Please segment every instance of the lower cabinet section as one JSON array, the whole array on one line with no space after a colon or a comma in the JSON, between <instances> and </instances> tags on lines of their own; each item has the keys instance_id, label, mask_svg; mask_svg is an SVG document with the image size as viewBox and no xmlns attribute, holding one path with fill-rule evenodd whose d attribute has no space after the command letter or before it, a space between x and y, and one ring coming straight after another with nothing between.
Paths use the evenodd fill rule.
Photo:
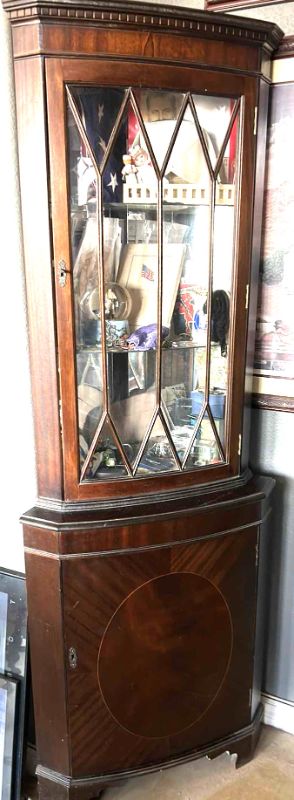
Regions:
<instances>
[{"instance_id":1,"label":"lower cabinet section","mask_svg":"<svg viewBox=\"0 0 294 800\"><path fill-rule=\"evenodd\" d=\"M238 755L238 764L251 758L261 723L262 634L260 541L267 542L263 522L268 516L272 479L255 477L240 487L185 499L181 507L177 501L144 503L133 508L122 507L112 516L102 508L82 512L48 513L36 508L27 513L24 528L30 640L37 745L40 800L94 800L105 786L133 776L207 755L211 757L227 750Z\"/></svg>"},{"instance_id":2,"label":"lower cabinet section","mask_svg":"<svg viewBox=\"0 0 294 800\"><path fill-rule=\"evenodd\" d=\"M67 680L68 728L73 776L100 774L128 770L163 762L226 736L251 723L251 697L255 636L257 526L237 533L229 533L193 542L118 553L66 559L62 563L63 616Z\"/></svg>"}]
</instances>

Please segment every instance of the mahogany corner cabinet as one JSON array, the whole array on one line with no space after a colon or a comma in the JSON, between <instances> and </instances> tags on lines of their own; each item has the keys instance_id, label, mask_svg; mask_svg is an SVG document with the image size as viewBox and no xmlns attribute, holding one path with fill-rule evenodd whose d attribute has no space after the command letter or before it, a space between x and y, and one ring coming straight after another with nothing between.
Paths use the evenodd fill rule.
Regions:
<instances>
[{"instance_id":1,"label":"mahogany corner cabinet","mask_svg":"<svg viewBox=\"0 0 294 800\"><path fill-rule=\"evenodd\" d=\"M5 0L13 35L22 208L39 494L35 507L23 515L40 800L93 800L107 785L135 775L228 750L242 762L252 756L261 721L262 623L259 599L261 530L270 510L271 479L252 475L248 468L251 388L271 57L283 33L272 23L151 4L97 0Z\"/></svg>"}]
</instances>

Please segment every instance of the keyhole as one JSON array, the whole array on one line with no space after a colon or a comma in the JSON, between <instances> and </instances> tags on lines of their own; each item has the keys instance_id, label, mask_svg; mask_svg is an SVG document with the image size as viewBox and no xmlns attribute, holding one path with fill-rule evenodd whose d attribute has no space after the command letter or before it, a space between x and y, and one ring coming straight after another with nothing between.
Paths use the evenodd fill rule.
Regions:
<instances>
[{"instance_id":1,"label":"keyhole","mask_svg":"<svg viewBox=\"0 0 294 800\"><path fill-rule=\"evenodd\" d=\"M69 657L69 665L71 669L76 669L77 665L77 654L75 648L71 647L69 650L68 659Z\"/></svg>"}]
</instances>

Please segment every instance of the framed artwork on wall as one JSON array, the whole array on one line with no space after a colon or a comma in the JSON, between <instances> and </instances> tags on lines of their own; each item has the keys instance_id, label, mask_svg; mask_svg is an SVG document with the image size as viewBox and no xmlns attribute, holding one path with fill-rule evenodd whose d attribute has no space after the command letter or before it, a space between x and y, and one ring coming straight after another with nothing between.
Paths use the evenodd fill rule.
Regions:
<instances>
[{"instance_id":1,"label":"framed artwork on wall","mask_svg":"<svg viewBox=\"0 0 294 800\"><path fill-rule=\"evenodd\" d=\"M23 765L27 679L27 609L25 576L21 573L0 568L0 800L20 800Z\"/></svg>"},{"instance_id":2,"label":"framed artwork on wall","mask_svg":"<svg viewBox=\"0 0 294 800\"><path fill-rule=\"evenodd\" d=\"M16 738L17 706L18 682L14 679L2 675L0 678L0 796L1 800L11 800L13 783L14 780L13 771Z\"/></svg>"},{"instance_id":3,"label":"framed artwork on wall","mask_svg":"<svg viewBox=\"0 0 294 800\"><path fill-rule=\"evenodd\" d=\"M226 11L236 11L246 9L251 9L263 6L269 6L277 4L282 2L282 0L205 0L205 8L210 11L215 11L219 12Z\"/></svg>"},{"instance_id":4,"label":"framed artwork on wall","mask_svg":"<svg viewBox=\"0 0 294 800\"><path fill-rule=\"evenodd\" d=\"M287 59L288 80L275 83L271 89L271 101L267 147L267 168L263 226L263 243L261 256L260 277L254 367L254 404L260 407L275 410L294 411L294 273L293 269L294 249L294 155L293 151L294 129L294 60ZM274 77L279 78L280 67L284 62L281 58L277 63Z\"/></svg>"}]
</instances>

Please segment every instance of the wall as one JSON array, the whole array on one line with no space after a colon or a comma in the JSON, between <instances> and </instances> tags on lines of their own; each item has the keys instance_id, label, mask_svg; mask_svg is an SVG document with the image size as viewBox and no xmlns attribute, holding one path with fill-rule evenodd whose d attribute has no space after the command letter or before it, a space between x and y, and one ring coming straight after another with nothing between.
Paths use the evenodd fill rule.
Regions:
<instances>
[{"instance_id":1,"label":"wall","mask_svg":"<svg viewBox=\"0 0 294 800\"><path fill-rule=\"evenodd\" d=\"M17 151L15 137L15 119L14 90L11 63L10 30L0 3L0 101L1 115L0 138L0 168L1 284L0 338L1 388L0 394L1 444L0 474L1 496L0 565L22 571L24 567L21 527L19 523L19 515L32 505L36 492L34 448L29 376L26 326L25 297L20 216L20 204L17 165Z\"/></svg>"},{"instance_id":2,"label":"wall","mask_svg":"<svg viewBox=\"0 0 294 800\"><path fill-rule=\"evenodd\" d=\"M294 414L261 410L255 409L253 413L251 436L251 465L253 470L276 477L276 488L273 501L273 516L270 528L270 556L268 564L267 585L268 618L267 637L267 650L264 681L265 692L294 704L294 584L293 577L294 555L294 461L293 457L294 437ZM244 16L273 21L278 24L287 35L294 35L294 2L290 2L234 12ZM289 58L275 63L287 70L293 80L294 65L289 71ZM294 705L288 711L288 730L294 730ZM281 705L276 714L283 718L283 710Z\"/></svg>"},{"instance_id":3,"label":"wall","mask_svg":"<svg viewBox=\"0 0 294 800\"><path fill-rule=\"evenodd\" d=\"M0 565L18 569L23 569L21 530L18 521L19 515L34 502L36 487L31 404L29 379L20 217L20 209L15 136L15 116L9 28L5 15L0 4L0 96L1 118L6 122L0 126L0 209L2 253L0 334L1 350L1 444L2 529L0 543ZM251 458L253 469L277 476L272 539L269 597L268 651L265 682L265 691L290 701L294 701L294 678L290 667L294 662L293 577L294 543L293 538L294 512L291 508L291 500L294 484L294 470L290 442L294 442L294 415L256 410L253 415ZM254 16L275 20L288 34L294 31L294 2L265 9L259 8L254 12ZM170 0L170 4L180 6L203 7L203 1ZM252 11L241 14L253 16Z\"/></svg>"},{"instance_id":4,"label":"wall","mask_svg":"<svg viewBox=\"0 0 294 800\"><path fill-rule=\"evenodd\" d=\"M281 412L260 410L254 409L253 413L251 437L251 467L258 472L276 477L276 487L274 495L273 513L269 531L270 545L267 580L268 594L268 617L266 669L264 683L266 692L289 701L294 701L294 586L293 575L294 553L294 505L293 501L294 489L294 464L292 442L294 446L294 414Z\"/></svg>"},{"instance_id":5,"label":"wall","mask_svg":"<svg viewBox=\"0 0 294 800\"><path fill-rule=\"evenodd\" d=\"M285 35L293 35L294 31L294 2L284 2L279 3L275 3L272 5L266 6L260 6L256 8L243 9L232 12L235 15L260 19L276 23L283 30Z\"/></svg>"}]
</instances>

